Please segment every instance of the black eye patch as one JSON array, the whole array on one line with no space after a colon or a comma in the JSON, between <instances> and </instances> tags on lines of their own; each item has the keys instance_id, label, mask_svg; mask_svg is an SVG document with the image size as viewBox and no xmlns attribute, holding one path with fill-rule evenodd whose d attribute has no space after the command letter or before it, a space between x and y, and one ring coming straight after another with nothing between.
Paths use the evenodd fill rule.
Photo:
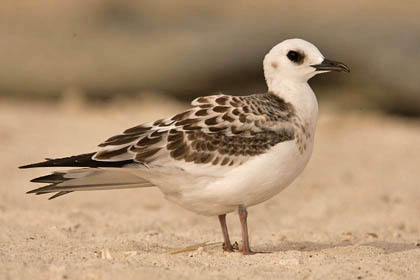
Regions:
<instances>
[{"instance_id":1,"label":"black eye patch","mask_svg":"<svg viewBox=\"0 0 420 280\"><path fill-rule=\"evenodd\" d=\"M304 57L305 56L300 53L296 51L290 50L287 54L288 59L293 62L298 63L299 63L299 64L303 62Z\"/></svg>"}]
</instances>

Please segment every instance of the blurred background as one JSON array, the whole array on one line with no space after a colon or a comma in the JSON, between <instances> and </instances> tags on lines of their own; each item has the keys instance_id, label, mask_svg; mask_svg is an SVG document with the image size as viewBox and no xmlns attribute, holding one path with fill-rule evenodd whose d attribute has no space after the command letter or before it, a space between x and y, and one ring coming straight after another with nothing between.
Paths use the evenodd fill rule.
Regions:
<instances>
[{"instance_id":1,"label":"blurred background","mask_svg":"<svg viewBox=\"0 0 420 280\"><path fill-rule=\"evenodd\" d=\"M262 70L262 59L270 48L284 39L298 37L312 42L317 45L326 57L345 62L353 69L350 75L322 75L310 81L320 99L329 100L338 108L362 110L377 110L409 116L420 116L420 81L418 72L420 64L420 38L419 1L405 1L401 3L393 1L339 1L325 0L310 4L306 1L224 1L220 3L184 0L173 2L158 0L82 0L62 1L40 0L3 0L0 15L1 66L0 71L0 96L10 98L34 98L58 101L65 95L81 95L94 102L108 102L118 97L148 94L163 94L185 101L197 96L222 91L228 94L246 94L266 91Z\"/></svg>"},{"instance_id":2,"label":"blurred background","mask_svg":"<svg viewBox=\"0 0 420 280\"><path fill-rule=\"evenodd\" d=\"M260 279L362 279L418 279L420 251L420 176L419 172L420 152L420 1L332 1L287 1L97 0L2 0L0 11L0 223L0 267L0 279ZM281 40L297 37L315 43L327 58L344 62L352 69L351 73L331 73L314 77L310 82L319 99L320 111L313 155L306 169L285 191L263 204L250 208L249 225L252 247L257 250L274 252L247 259L224 255L219 245L192 254L169 255L167 251L203 242L220 242L223 238L216 218L199 216L166 201L157 188L73 193L50 201L44 196L25 195L26 191L41 186L28 182L33 178L47 174L55 169L18 170L18 166L47 159L95 151L98 143L129 127L175 114L186 108L193 98L218 92L243 95L266 91L261 63L266 53ZM241 234L237 216L227 215L232 241L239 241ZM110 251L111 260L99 252Z\"/></svg>"}]
</instances>

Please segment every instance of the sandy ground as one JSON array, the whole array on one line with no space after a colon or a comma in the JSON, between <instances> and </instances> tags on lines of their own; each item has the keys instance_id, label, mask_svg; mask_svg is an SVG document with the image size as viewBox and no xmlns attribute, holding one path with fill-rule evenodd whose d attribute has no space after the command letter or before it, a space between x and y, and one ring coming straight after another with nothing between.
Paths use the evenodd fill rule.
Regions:
<instances>
[{"instance_id":1,"label":"sandy ground","mask_svg":"<svg viewBox=\"0 0 420 280\"><path fill-rule=\"evenodd\" d=\"M23 193L36 186L28 182L31 178L45 174L48 170L18 170L17 166L47 157L59 157L93 150L96 144L124 128L176 112L184 106L163 100L136 101L137 107L124 102L118 107L114 106L87 111L83 106L69 105L22 104L0 103L0 144L1 150L0 175L0 279L147 279L223 279L420 279L420 188L419 184L420 140L420 122L364 113L335 113L327 108L322 108L313 157L303 174L284 192L263 204L249 209L249 227L253 249L272 253L244 257L238 253L223 253L220 244L200 248L194 251L171 255L170 251L203 242L222 242L222 237L217 218L198 216L166 201L157 189L141 189L76 193L51 201L44 196L31 196ZM227 217L232 239L240 242L240 229L236 213Z\"/></svg>"}]
</instances>

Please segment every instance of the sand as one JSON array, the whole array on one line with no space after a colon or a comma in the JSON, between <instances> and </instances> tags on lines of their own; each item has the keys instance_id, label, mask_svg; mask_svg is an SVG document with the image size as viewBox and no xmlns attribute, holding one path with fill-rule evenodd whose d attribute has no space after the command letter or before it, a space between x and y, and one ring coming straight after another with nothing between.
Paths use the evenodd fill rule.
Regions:
<instances>
[{"instance_id":1,"label":"sand","mask_svg":"<svg viewBox=\"0 0 420 280\"><path fill-rule=\"evenodd\" d=\"M249 209L249 228L252 248L269 253L243 257L240 253L224 253L221 248L222 235L216 217L203 217L187 211L165 200L157 189L141 189L74 193L51 201L44 196L25 195L26 190L39 186L28 182L31 178L48 173L47 169L18 170L17 166L47 157L57 157L92 151L99 142L129 126L174 113L186 106L163 99L126 101L102 109L73 104L39 104L31 102L0 102L0 144L1 150L0 175L0 279L297 279L420 279L420 144L420 121L394 118L373 113L353 112L335 112L329 108L321 108L314 154L303 174L287 189L267 202ZM232 240L240 242L240 229L237 214L229 214L228 223ZM179 254L169 254L173 250L205 242L218 244Z\"/></svg>"}]
</instances>

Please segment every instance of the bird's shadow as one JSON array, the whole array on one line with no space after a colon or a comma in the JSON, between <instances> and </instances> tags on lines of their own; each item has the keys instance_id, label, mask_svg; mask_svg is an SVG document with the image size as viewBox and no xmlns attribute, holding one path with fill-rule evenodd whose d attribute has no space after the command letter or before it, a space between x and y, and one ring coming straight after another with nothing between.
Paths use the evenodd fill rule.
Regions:
<instances>
[{"instance_id":1,"label":"bird's shadow","mask_svg":"<svg viewBox=\"0 0 420 280\"><path fill-rule=\"evenodd\" d=\"M410 243L399 243L383 241L379 241L360 243L353 243L350 241L344 241L337 243L319 243L307 241L298 242L284 241L274 246L268 246L257 248L260 250L266 252L283 252L292 251L313 252L322 251L320 250L335 248L339 247L362 246L373 247L378 248L383 250L385 254L389 254L397 252L406 251L417 249L420 249L420 243L416 244Z\"/></svg>"}]
</instances>

